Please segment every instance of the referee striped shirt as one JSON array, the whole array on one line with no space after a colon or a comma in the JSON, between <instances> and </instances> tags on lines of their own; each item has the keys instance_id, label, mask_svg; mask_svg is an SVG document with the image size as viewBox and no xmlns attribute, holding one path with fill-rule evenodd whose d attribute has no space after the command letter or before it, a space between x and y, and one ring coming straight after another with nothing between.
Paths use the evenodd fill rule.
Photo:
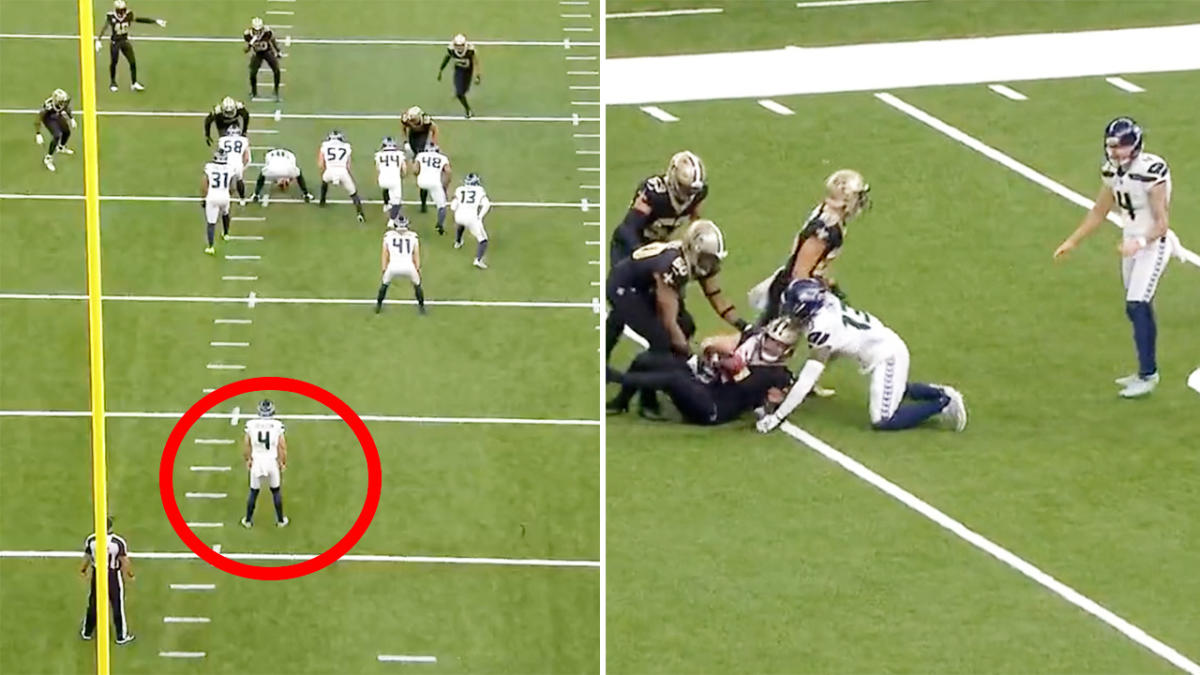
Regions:
<instances>
[{"instance_id":1,"label":"referee striped shirt","mask_svg":"<svg viewBox=\"0 0 1200 675\"><path fill-rule=\"evenodd\" d=\"M128 555L128 547L124 538L114 533L108 533L106 550L107 568L110 572L120 570L120 557ZM85 541L84 552L94 568L96 567L95 551L96 547L96 534L87 537Z\"/></svg>"}]
</instances>

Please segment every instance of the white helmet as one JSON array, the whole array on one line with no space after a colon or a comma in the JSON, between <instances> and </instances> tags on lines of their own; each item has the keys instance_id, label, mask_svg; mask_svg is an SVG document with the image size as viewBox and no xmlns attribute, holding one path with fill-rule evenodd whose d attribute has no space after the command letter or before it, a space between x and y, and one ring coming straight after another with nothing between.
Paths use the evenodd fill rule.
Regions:
<instances>
[{"instance_id":1,"label":"white helmet","mask_svg":"<svg viewBox=\"0 0 1200 675\"><path fill-rule=\"evenodd\" d=\"M721 262L727 255L722 232L712 220L703 219L693 222L688 228L683 237L684 256L696 277L703 278L716 273L720 268Z\"/></svg>"},{"instance_id":2,"label":"white helmet","mask_svg":"<svg viewBox=\"0 0 1200 675\"><path fill-rule=\"evenodd\" d=\"M841 169L830 175L826 181L826 199L841 206L844 211L844 218L848 220L870 206L869 193L870 187L860 173L851 169Z\"/></svg>"},{"instance_id":3,"label":"white helmet","mask_svg":"<svg viewBox=\"0 0 1200 675\"><path fill-rule=\"evenodd\" d=\"M681 151L673 155L669 163L665 177L669 194L674 202L678 205L682 205L701 192L706 184L706 173L702 160L696 155L689 151Z\"/></svg>"},{"instance_id":4,"label":"white helmet","mask_svg":"<svg viewBox=\"0 0 1200 675\"><path fill-rule=\"evenodd\" d=\"M787 362L800 338L800 331L794 322L785 317L780 317L767 324L763 331L758 348L758 358L764 362L770 363Z\"/></svg>"},{"instance_id":5,"label":"white helmet","mask_svg":"<svg viewBox=\"0 0 1200 675\"><path fill-rule=\"evenodd\" d=\"M465 54L467 49L467 41L465 35L460 33L455 35L452 40L451 46L454 52L457 56L461 56Z\"/></svg>"}]
</instances>

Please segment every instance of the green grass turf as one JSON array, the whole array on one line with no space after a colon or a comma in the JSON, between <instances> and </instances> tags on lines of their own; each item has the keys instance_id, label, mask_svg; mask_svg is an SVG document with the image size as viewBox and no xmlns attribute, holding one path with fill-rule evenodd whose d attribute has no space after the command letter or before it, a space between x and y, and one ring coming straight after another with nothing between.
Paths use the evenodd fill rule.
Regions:
<instances>
[{"instance_id":1,"label":"green grass turf","mask_svg":"<svg viewBox=\"0 0 1200 675\"><path fill-rule=\"evenodd\" d=\"M808 47L831 45L1063 31L1098 30L1193 23L1200 19L1200 4L1192 1L1145 0L1129 11L1108 0L933 0L924 2L799 9L793 0L741 0L723 3L698 3L691 0L611 0L605 10L609 13L719 6L726 11L717 14L608 20L605 53L610 57L623 57L778 48L789 45Z\"/></svg>"},{"instance_id":2,"label":"green grass turf","mask_svg":"<svg viewBox=\"0 0 1200 675\"><path fill-rule=\"evenodd\" d=\"M294 305L109 301L104 305L107 406L109 411L181 411L210 389L244 376L279 375L308 379L332 391L362 414L596 420L595 316L589 308L432 307L422 319L411 305L390 305L377 317L369 304ZM378 653L435 654L446 672L596 672L599 662L599 574L596 569L344 563L302 580L278 584L238 581L200 562L137 559L129 609L138 643L114 652L115 672L392 672L397 665L376 663ZM599 427L367 422L382 457L383 489L378 514L354 553L599 560ZM351 205L234 207L234 215L265 216L265 221L234 221L233 234L264 236L262 241L218 242L217 258L202 256L203 220L197 203L103 202L101 215L104 292L109 295L374 299L384 218L378 205L367 205L368 224L356 224ZM272 528L270 498L260 497L255 530L237 528L245 493L245 472L196 473L189 465L240 465L238 446L197 445L197 437L240 438L240 427L217 419L199 421L180 450L175 484L185 518L226 524L199 534L227 551L319 553L345 533L365 498L365 462L348 428L339 422L288 420L290 462L284 485L290 528ZM496 206L488 217L490 271L470 267L473 239L460 251L433 232L434 214L408 210L422 239L423 281L429 300L588 302L595 293L595 209ZM76 550L91 527L88 419L0 418L0 550ZM415 103L436 114L460 114L449 81L434 81L443 46L294 46L285 62L283 112L393 114ZM598 146L571 133L596 133L598 124L444 121L440 133L457 175L479 172L493 201L578 202L596 175L582 172L575 151ZM559 40L563 23L557 2L476 2L444 7L414 2L300 2L280 5L295 17L263 17L306 37L394 37L446 40L461 30L473 39ZM88 410L86 312L81 300L0 300L0 410ZM0 561L0 623L26 627L0 639L0 672L89 672L92 647L74 637L87 587L71 581L76 559ZM99 121L102 194L195 196L206 157L200 118L104 116ZM0 199L0 293L82 293L85 289L81 202ZM245 59L236 45L137 41L142 95L107 92L107 51L99 56L100 110L205 111L225 94L246 97ZM108 419L109 505L135 552L185 550L162 514L157 479L159 458L173 419ZM540 116L596 115L571 94L562 47L483 46L484 82L470 98L481 115ZM316 193L315 148L331 127L341 128L358 149L355 174L364 198L379 199L371 157L382 135L400 135L395 120L268 120L276 105L249 103L253 128L278 128L279 135L252 135L253 145L291 147ZM35 108L56 85L70 90L80 106L75 42L0 39L0 108ZM82 156L60 157L54 175L41 169L29 114L0 114L0 193L81 194ZM145 1L132 7L136 13L169 19L168 29L136 24L133 35L238 36L262 3L197 4ZM74 33L73 2L4 2L0 32ZM273 391L283 414L328 412L314 401ZM206 650L203 662L163 660L159 650ZM204 626L163 625L166 615L211 615ZM168 583L218 583L213 593L181 594ZM252 410L257 396L243 396L215 408ZM187 491L229 493L224 500L186 500ZM210 362L245 363L246 371L209 371ZM409 302L413 291L397 283L388 297ZM209 341L250 342L249 348L211 348ZM214 325L214 318L248 318L251 325ZM259 262L227 261L224 254L263 256ZM258 275L257 282L223 281L225 275ZM418 196L409 179L405 199Z\"/></svg>"},{"instance_id":3,"label":"green grass turf","mask_svg":"<svg viewBox=\"0 0 1200 675\"><path fill-rule=\"evenodd\" d=\"M931 429L884 435L868 430L866 382L851 364L836 364L823 379L839 396L804 404L793 421L1193 658L1200 654L1197 637L1196 526L1189 517L1200 505L1187 477L1196 471L1192 437L1197 398L1182 382L1197 363L1190 332L1200 318L1197 270L1173 261L1156 296L1162 386L1149 400L1120 401L1110 380L1136 367L1118 274L1117 231L1108 225L1057 266L1050 253L1083 217L1083 210L865 94L778 98L797 115L778 117L749 101L676 105L677 124L661 124L633 107L608 110L608 169L610 224L618 222L632 186L684 146L706 158L712 192L703 212L723 226L730 252L721 285L744 307L744 291L782 263L793 235L830 171L847 166L861 170L871 183L874 208L854 224L833 271L854 304L876 314L905 338L912 353L911 379L951 383L964 390L972 423L963 435ZM1155 672L1166 665L1115 632L830 465L785 436L758 437L748 421L711 431L652 425L629 415L608 421L608 648L610 672L679 671L726 667L761 672L790 670L964 672L1090 671ZM1149 149L1169 158L1175 180L1171 219L1185 243L1200 245L1193 223L1200 211L1188 178L1200 169L1187 119L1196 106L1194 74L1133 77L1149 91L1133 97L1096 79L1021 84L1028 102L1014 103L976 86L893 92L1091 197L1098 190L1099 131L1109 118L1130 112L1147 123ZM724 329L696 292L688 301L705 334Z\"/></svg>"}]
</instances>

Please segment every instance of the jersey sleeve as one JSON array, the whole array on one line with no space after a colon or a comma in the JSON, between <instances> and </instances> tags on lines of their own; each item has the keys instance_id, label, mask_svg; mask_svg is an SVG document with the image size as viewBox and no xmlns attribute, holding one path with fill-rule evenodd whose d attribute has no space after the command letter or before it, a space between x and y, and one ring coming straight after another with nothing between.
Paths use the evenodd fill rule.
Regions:
<instances>
[{"instance_id":1,"label":"jersey sleeve","mask_svg":"<svg viewBox=\"0 0 1200 675\"><path fill-rule=\"evenodd\" d=\"M91 554L91 543L93 539L93 536L87 536L85 540L83 547L83 552L86 556Z\"/></svg>"},{"instance_id":2,"label":"jersey sleeve","mask_svg":"<svg viewBox=\"0 0 1200 675\"><path fill-rule=\"evenodd\" d=\"M832 225L826 222L826 220L820 216L815 216L806 223L800 234L801 239L806 239L810 237L815 237L824 242L828 250L832 250L841 246L843 239L843 233L840 225Z\"/></svg>"},{"instance_id":3,"label":"jersey sleeve","mask_svg":"<svg viewBox=\"0 0 1200 675\"><path fill-rule=\"evenodd\" d=\"M1147 166L1140 172L1134 175L1134 177L1148 184L1147 188L1152 186L1166 181L1169 174L1169 168L1166 161L1160 157L1156 156L1147 157Z\"/></svg>"},{"instance_id":4,"label":"jersey sleeve","mask_svg":"<svg viewBox=\"0 0 1200 675\"><path fill-rule=\"evenodd\" d=\"M114 540L117 546L117 556L124 556L128 555L128 547L126 541L121 537L113 537Z\"/></svg>"}]
</instances>

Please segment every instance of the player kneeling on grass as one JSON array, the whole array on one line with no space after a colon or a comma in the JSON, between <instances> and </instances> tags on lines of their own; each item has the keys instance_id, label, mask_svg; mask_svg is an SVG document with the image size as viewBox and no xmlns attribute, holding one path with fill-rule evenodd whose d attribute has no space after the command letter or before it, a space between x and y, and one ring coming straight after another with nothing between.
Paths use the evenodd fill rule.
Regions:
<instances>
[{"instance_id":1,"label":"player kneeling on grass","mask_svg":"<svg viewBox=\"0 0 1200 675\"><path fill-rule=\"evenodd\" d=\"M446 195L451 179L451 170L450 161L446 155L442 154L438 145L431 143L416 155L415 162L418 170L417 181L420 190L421 206L420 210L423 214L426 210L426 200L428 196L432 196L437 213L437 230L440 234L444 232L444 222L447 203Z\"/></svg>"},{"instance_id":2,"label":"player kneeling on grass","mask_svg":"<svg viewBox=\"0 0 1200 675\"><path fill-rule=\"evenodd\" d=\"M394 219L399 215L402 204L402 180L406 172L407 165L403 151L392 136L387 136L382 139L380 150L376 152L374 157L378 175L378 184L382 191L383 203L383 211Z\"/></svg>"},{"instance_id":3,"label":"player kneeling on grass","mask_svg":"<svg viewBox=\"0 0 1200 675\"><path fill-rule=\"evenodd\" d=\"M913 428L935 415L951 420L957 431L963 431L967 422L967 411L961 394L952 387L907 381L910 357L907 346L897 334L872 315L850 307L832 293L822 281L810 278L793 280L785 290L781 302L781 313L807 335L810 355L784 400L777 409L761 418L756 426L763 434L774 429L808 396L829 361L836 357L849 356L859 361L861 372L870 374L870 419L875 430L897 430ZM905 406L900 405L905 395L918 402Z\"/></svg>"},{"instance_id":4,"label":"player kneeling on grass","mask_svg":"<svg viewBox=\"0 0 1200 675\"><path fill-rule=\"evenodd\" d=\"M481 183L480 177L474 173L470 173L464 179L463 185L457 188L450 207L454 212L456 227L454 248L462 248L464 231L469 231L477 240L477 251L472 265L481 269L488 269L484 259L488 244L488 236L484 227L483 218L490 210L491 204Z\"/></svg>"},{"instance_id":5,"label":"player kneeling on grass","mask_svg":"<svg viewBox=\"0 0 1200 675\"><path fill-rule=\"evenodd\" d=\"M320 192L319 206L325 207L328 188L331 183L346 189L356 208L358 222L366 222L362 206L350 169L351 163L352 148L340 131L334 129L320 146L318 153L318 164L322 172L322 184Z\"/></svg>"},{"instance_id":6,"label":"player kneeling on grass","mask_svg":"<svg viewBox=\"0 0 1200 675\"><path fill-rule=\"evenodd\" d=\"M245 167L251 160L248 137L243 136L239 125L235 124L227 128L223 136L219 138L217 147L226 153L227 162L239 196L241 206L245 206L245 194L244 171Z\"/></svg>"},{"instance_id":7,"label":"player kneeling on grass","mask_svg":"<svg viewBox=\"0 0 1200 675\"><path fill-rule=\"evenodd\" d=\"M269 202L269 190L265 195L263 191L266 181L270 181L284 191L288 189L292 180L296 180L300 191L306 204L313 199L313 195L308 191L306 182L297 164L296 157L291 151L284 148L274 148L267 152L264 159L264 165L257 180L253 200L267 206Z\"/></svg>"},{"instance_id":8,"label":"player kneeling on grass","mask_svg":"<svg viewBox=\"0 0 1200 675\"><path fill-rule=\"evenodd\" d=\"M38 145L42 145L44 140L40 130L43 124L51 134L52 138L43 161L44 165L51 171L57 170L52 159L56 152L70 155L74 152L65 146L72 129L76 127L76 122L73 117L70 107L70 97L63 89L56 89L49 98L45 100L42 107L38 112L35 123L36 141Z\"/></svg>"},{"instance_id":9,"label":"player kneeling on grass","mask_svg":"<svg viewBox=\"0 0 1200 675\"><path fill-rule=\"evenodd\" d=\"M254 510L261 487L265 479L272 494L278 527L285 527L290 521L284 514L281 490L281 473L287 468L287 449L284 424L275 418L275 406L272 401L265 399L258 404L258 416L247 421L243 443L243 458L250 473L246 515L240 522L246 528L252 527Z\"/></svg>"},{"instance_id":10,"label":"player kneeling on grass","mask_svg":"<svg viewBox=\"0 0 1200 675\"><path fill-rule=\"evenodd\" d=\"M223 228L223 239L227 241L229 237L230 214L229 210L231 199L229 189L234 176L224 149L217 148L211 161L205 164L202 205L205 211L207 244L204 252L209 255L215 255L214 239L217 218L220 216Z\"/></svg>"},{"instance_id":11,"label":"player kneeling on grass","mask_svg":"<svg viewBox=\"0 0 1200 675\"><path fill-rule=\"evenodd\" d=\"M424 295L420 275L420 260L418 234L408 229L408 219L402 214L397 213L389 221L383 240L381 254L381 268L382 274L381 285L378 291L375 312L380 313L390 282L397 277L404 277L410 280L413 286L418 305L418 311L425 315Z\"/></svg>"}]
</instances>

